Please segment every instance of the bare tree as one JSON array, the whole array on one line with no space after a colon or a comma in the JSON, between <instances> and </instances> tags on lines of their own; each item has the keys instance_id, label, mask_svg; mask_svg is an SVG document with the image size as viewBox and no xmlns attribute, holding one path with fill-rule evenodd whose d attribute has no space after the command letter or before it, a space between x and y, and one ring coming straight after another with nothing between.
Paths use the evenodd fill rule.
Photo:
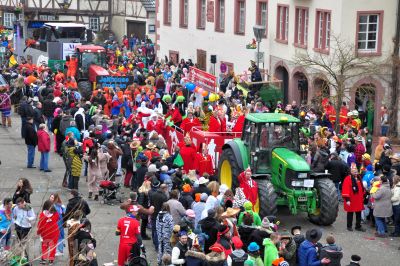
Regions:
<instances>
[{"instance_id":1,"label":"bare tree","mask_svg":"<svg viewBox=\"0 0 400 266\"><path fill-rule=\"evenodd\" d=\"M298 65L310 70L312 72L321 72L325 74L327 78L326 83L333 90L334 94L330 96L330 101L332 102L336 112L335 130L338 132L339 128L339 120L341 107L344 100L348 97L351 87L347 86L356 78L374 75L378 75L382 68L384 62L379 62L371 57L361 57L357 56L357 51L354 45L344 40L337 36L331 36L331 47L329 55L322 53L309 53L308 50L297 52L294 59L296 65Z\"/></svg>"}]
</instances>

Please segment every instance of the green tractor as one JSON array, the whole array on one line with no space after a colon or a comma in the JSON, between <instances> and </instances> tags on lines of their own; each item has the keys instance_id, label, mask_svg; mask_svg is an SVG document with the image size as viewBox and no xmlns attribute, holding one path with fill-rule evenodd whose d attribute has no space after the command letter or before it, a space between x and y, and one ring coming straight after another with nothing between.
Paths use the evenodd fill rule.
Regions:
<instances>
[{"instance_id":1,"label":"green tractor","mask_svg":"<svg viewBox=\"0 0 400 266\"><path fill-rule=\"evenodd\" d=\"M262 217L270 215L277 215L277 206L288 206L291 213L295 215L300 212L307 212L311 222L321 225L330 225L335 222L338 214L338 200L335 185L329 178L330 174L324 173L314 173L310 171L310 167L300 154L299 133L299 126L300 120L290 115L275 113L250 113L246 117L241 139L235 139L225 144L218 165L219 181L233 189L239 186L237 176L250 166L253 177L258 182L258 200L255 207Z\"/></svg>"}]
</instances>

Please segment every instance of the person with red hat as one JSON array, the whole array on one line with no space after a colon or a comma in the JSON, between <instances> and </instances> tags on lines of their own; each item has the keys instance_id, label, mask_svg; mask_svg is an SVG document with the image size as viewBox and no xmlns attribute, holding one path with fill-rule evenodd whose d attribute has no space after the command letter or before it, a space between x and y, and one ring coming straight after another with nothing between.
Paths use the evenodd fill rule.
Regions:
<instances>
[{"instance_id":1,"label":"person with red hat","mask_svg":"<svg viewBox=\"0 0 400 266\"><path fill-rule=\"evenodd\" d=\"M227 257L227 264L228 266L237 265L244 265L244 263L248 258L248 254L242 249L243 245L243 243L241 239L237 236L236 236L234 237L233 237L231 241L232 241L234 247L234 251Z\"/></svg>"},{"instance_id":2,"label":"person with red hat","mask_svg":"<svg viewBox=\"0 0 400 266\"><path fill-rule=\"evenodd\" d=\"M212 252L206 255L206 265L221 266L225 266L226 261L226 257L224 251L224 249L222 245L218 243L216 243L210 247L210 249Z\"/></svg>"},{"instance_id":3,"label":"person with red hat","mask_svg":"<svg viewBox=\"0 0 400 266\"><path fill-rule=\"evenodd\" d=\"M226 257L232 253L231 238L230 228L226 225L220 225L217 236L217 240L216 243L220 244L223 248L223 252L225 253L225 257Z\"/></svg>"},{"instance_id":4,"label":"person with red hat","mask_svg":"<svg viewBox=\"0 0 400 266\"><path fill-rule=\"evenodd\" d=\"M127 215L119 219L116 231L116 236L120 235L120 240L118 254L118 266L124 266L131 254L131 250L134 249L135 251L140 249L140 246L138 244L138 238L140 235L140 224L136 218L136 216L139 210L139 207L135 205L131 205L127 211ZM134 257L139 256L140 251L138 254L133 254Z\"/></svg>"}]
</instances>

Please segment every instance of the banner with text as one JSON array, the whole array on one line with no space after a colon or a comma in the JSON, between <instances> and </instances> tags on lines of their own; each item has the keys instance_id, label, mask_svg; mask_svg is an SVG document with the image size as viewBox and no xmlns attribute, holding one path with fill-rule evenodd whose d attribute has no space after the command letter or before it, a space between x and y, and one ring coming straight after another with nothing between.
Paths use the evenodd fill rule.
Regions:
<instances>
[{"instance_id":1,"label":"banner with text","mask_svg":"<svg viewBox=\"0 0 400 266\"><path fill-rule=\"evenodd\" d=\"M133 84L133 76L97 76L96 79L96 83L102 87L100 88L109 87L114 88L118 86L119 88L124 90L125 88L126 90L127 86Z\"/></svg>"},{"instance_id":2,"label":"banner with text","mask_svg":"<svg viewBox=\"0 0 400 266\"><path fill-rule=\"evenodd\" d=\"M210 91L208 92L216 93L216 88L217 84L216 81L216 77L213 75L204 71L194 67L190 67L189 72L189 76L188 80L193 83L205 90Z\"/></svg>"}]
</instances>

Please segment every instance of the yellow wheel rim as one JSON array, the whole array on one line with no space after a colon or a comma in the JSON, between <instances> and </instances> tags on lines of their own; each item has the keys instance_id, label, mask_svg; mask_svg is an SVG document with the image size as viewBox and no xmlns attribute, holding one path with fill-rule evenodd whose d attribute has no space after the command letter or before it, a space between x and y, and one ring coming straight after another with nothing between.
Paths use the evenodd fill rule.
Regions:
<instances>
[{"instance_id":1,"label":"yellow wheel rim","mask_svg":"<svg viewBox=\"0 0 400 266\"><path fill-rule=\"evenodd\" d=\"M222 163L221 167L220 180L221 184L224 184L227 185L231 190L232 186L232 171L231 166L228 160L224 160Z\"/></svg>"}]
</instances>

